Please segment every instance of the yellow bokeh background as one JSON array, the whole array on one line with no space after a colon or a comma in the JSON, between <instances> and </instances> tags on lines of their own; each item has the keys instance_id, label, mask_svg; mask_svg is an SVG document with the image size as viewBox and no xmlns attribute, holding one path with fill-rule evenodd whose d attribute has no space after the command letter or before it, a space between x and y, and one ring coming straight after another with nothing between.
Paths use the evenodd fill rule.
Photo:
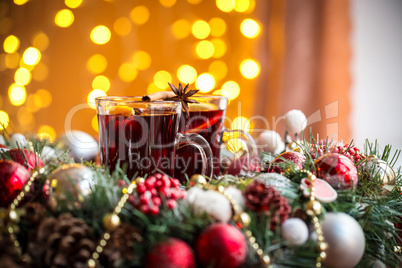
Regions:
<instances>
[{"instance_id":1,"label":"yellow bokeh background","mask_svg":"<svg viewBox=\"0 0 402 268\"><path fill-rule=\"evenodd\" d=\"M94 99L98 96L139 96L163 90L169 90L168 82L176 85L180 83L189 84L190 89L199 89L201 94L225 95L230 99L226 114L233 119L239 117L249 118L253 91L262 68L254 52L263 31L254 11L258 5L254 0L219 0L215 1L197 0L178 1L174 0L142 1L99 1L65 0L59 3L51 0L33 1L14 0L6 3L8 13L0 15L5 17L0 38L0 121L7 127L19 132L30 132L53 139L65 132L65 120L73 110L71 128L84 131L97 138L98 132ZM238 114L238 103L242 104L243 115Z\"/></svg>"}]
</instances>

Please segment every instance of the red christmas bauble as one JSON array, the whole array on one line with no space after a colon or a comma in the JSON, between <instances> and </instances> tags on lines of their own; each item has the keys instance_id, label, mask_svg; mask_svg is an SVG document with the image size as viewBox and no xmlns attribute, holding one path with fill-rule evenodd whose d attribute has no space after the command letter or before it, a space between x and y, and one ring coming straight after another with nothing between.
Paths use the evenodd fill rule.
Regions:
<instances>
[{"instance_id":1,"label":"red christmas bauble","mask_svg":"<svg viewBox=\"0 0 402 268\"><path fill-rule=\"evenodd\" d=\"M240 267L245 261L247 253L247 244L244 235L239 230L239 229L231 225L222 223L217 223L210 226L201 234L196 243L196 253L200 261L205 267L224 268L231 268Z\"/></svg>"},{"instance_id":2,"label":"red christmas bauble","mask_svg":"<svg viewBox=\"0 0 402 268\"><path fill-rule=\"evenodd\" d=\"M269 171L270 172L281 173L285 171L284 166L286 162L291 162L301 169L303 168L303 165L306 159L306 157L301 153L293 151L288 151L281 154L273 160L274 161L270 164Z\"/></svg>"},{"instance_id":3,"label":"red christmas bauble","mask_svg":"<svg viewBox=\"0 0 402 268\"><path fill-rule=\"evenodd\" d=\"M323 156L316 160L315 165L317 172L317 177L321 178L328 182L330 185L336 189L344 189L356 186L358 181L358 173L356 168L352 160L345 156L337 153L331 153Z\"/></svg>"},{"instance_id":4,"label":"red christmas bauble","mask_svg":"<svg viewBox=\"0 0 402 268\"><path fill-rule=\"evenodd\" d=\"M27 181L29 179L30 175L28 171L25 167L18 163L12 161L6 160L0 160L0 206L5 207L11 204L14 199L19 193L24 185Z\"/></svg>"},{"instance_id":5,"label":"red christmas bauble","mask_svg":"<svg viewBox=\"0 0 402 268\"><path fill-rule=\"evenodd\" d=\"M153 246L147 256L146 263L146 268L195 268L196 266L195 259L192 250L188 244L181 240L173 238L169 238L167 241L159 243Z\"/></svg>"},{"instance_id":6,"label":"red christmas bauble","mask_svg":"<svg viewBox=\"0 0 402 268\"><path fill-rule=\"evenodd\" d=\"M32 151L26 150L28 149L24 149L14 148L16 149L11 149L7 152L12 160L19 163L23 165L30 171L34 169L36 167L43 167L43 162L39 155L38 155Z\"/></svg>"}]
</instances>

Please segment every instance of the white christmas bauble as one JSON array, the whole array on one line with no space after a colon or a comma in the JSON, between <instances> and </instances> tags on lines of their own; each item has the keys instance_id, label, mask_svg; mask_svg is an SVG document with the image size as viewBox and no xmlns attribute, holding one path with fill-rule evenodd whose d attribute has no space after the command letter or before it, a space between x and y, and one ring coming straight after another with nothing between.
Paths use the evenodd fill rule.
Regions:
<instances>
[{"instance_id":1,"label":"white christmas bauble","mask_svg":"<svg viewBox=\"0 0 402 268\"><path fill-rule=\"evenodd\" d=\"M74 158L75 161L88 160L93 160L99 152L98 142L90 135L82 131L73 130L68 132L67 132L58 139L58 142L68 147L70 157Z\"/></svg>"},{"instance_id":2,"label":"white christmas bauble","mask_svg":"<svg viewBox=\"0 0 402 268\"><path fill-rule=\"evenodd\" d=\"M228 199L224 196L216 191L210 190L205 191L198 187L199 186L194 186L187 191L187 195L184 201L192 205L196 213L206 213L217 220L224 223L228 223L232 216L232 210L231 205Z\"/></svg>"},{"instance_id":3,"label":"white christmas bauble","mask_svg":"<svg viewBox=\"0 0 402 268\"><path fill-rule=\"evenodd\" d=\"M46 161L48 161L57 157L56 152L56 150L48 146L44 146L41 153L41 158Z\"/></svg>"},{"instance_id":4,"label":"white christmas bauble","mask_svg":"<svg viewBox=\"0 0 402 268\"><path fill-rule=\"evenodd\" d=\"M25 136L19 133L15 133L11 135L9 143L11 148L23 148L27 146L27 142Z\"/></svg>"},{"instance_id":5,"label":"white christmas bauble","mask_svg":"<svg viewBox=\"0 0 402 268\"><path fill-rule=\"evenodd\" d=\"M327 257L324 263L325 267L346 268L351 268L356 266L363 256L365 249L365 235L359 223L351 216L345 213L327 213L324 219L321 223L324 238L329 247L326 251Z\"/></svg>"},{"instance_id":6,"label":"white christmas bauble","mask_svg":"<svg viewBox=\"0 0 402 268\"><path fill-rule=\"evenodd\" d=\"M307 119L305 115L302 111L298 110L290 110L290 111L286 113L285 117L286 129L290 134L299 133L305 129L307 125Z\"/></svg>"},{"instance_id":7,"label":"white christmas bauble","mask_svg":"<svg viewBox=\"0 0 402 268\"><path fill-rule=\"evenodd\" d=\"M308 239L309 235L308 227L307 226L305 222L298 218L290 218L285 221L281 226L281 233L282 237L292 245L296 246L304 244Z\"/></svg>"},{"instance_id":8,"label":"white christmas bauble","mask_svg":"<svg viewBox=\"0 0 402 268\"><path fill-rule=\"evenodd\" d=\"M281 152L285 149L285 145L280 136L277 132L269 130L266 130L260 134L256 141L259 151L275 154L279 154Z\"/></svg>"},{"instance_id":9,"label":"white christmas bauble","mask_svg":"<svg viewBox=\"0 0 402 268\"><path fill-rule=\"evenodd\" d=\"M5 139L3 135L0 134L0 144L2 145L6 145Z\"/></svg>"}]
</instances>

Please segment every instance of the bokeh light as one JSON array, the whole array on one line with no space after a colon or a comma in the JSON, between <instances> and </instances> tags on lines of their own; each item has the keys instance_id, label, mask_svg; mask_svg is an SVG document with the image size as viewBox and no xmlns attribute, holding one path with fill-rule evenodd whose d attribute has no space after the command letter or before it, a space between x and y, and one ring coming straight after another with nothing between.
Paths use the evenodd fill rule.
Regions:
<instances>
[{"instance_id":1,"label":"bokeh light","mask_svg":"<svg viewBox=\"0 0 402 268\"><path fill-rule=\"evenodd\" d=\"M223 35L226 31L226 21L221 18L216 17L209 20L209 23L211 31L211 35L215 37L219 37Z\"/></svg>"},{"instance_id":2,"label":"bokeh light","mask_svg":"<svg viewBox=\"0 0 402 268\"><path fill-rule=\"evenodd\" d=\"M209 25L206 21L202 20L197 20L192 26L192 34L198 39L204 39L208 37L210 33L211 30Z\"/></svg>"},{"instance_id":3,"label":"bokeh light","mask_svg":"<svg viewBox=\"0 0 402 268\"><path fill-rule=\"evenodd\" d=\"M197 72L195 68L189 65L183 65L178 68L177 75L178 79L183 83L187 84L187 83L191 84L194 83L197 77Z\"/></svg>"},{"instance_id":4,"label":"bokeh light","mask_svg":"<svg viewBox=\"0 0 402 268\"><path fill-rule=\"evenodd\" d=\"M35 92L35 99L34 97L35 106L39 107L40 108L44 108L48 107L51 103L52 101L52 97L51 93L47 90L44 89L40 89Z\"/></svg>"},{"instance_id":5,"label":"bokeh light","mask_svg":"<svg viewBox=\"0 0 402 268\"><path fill-rule=\"evenodd\" d=\"M249 12L253 11L255 4L254 0L236 0L235 11L242 13L251 13Z\"/></svg>"},{"instance_id":6,"label":"bokeh light","mask_svg":"<svg viewBox=\"0 0 402 268\"><path fill-rule=\"evenodd\" d=\"M110 83L109 79L106 76L100 75L94 78L92 82L92 88L95 89L100 89L106 92L110 89Z\"/></svg>"},{"instance_id":7,"label":"bokeh light","mask_svg":"<svg viewBox=\"0 0 402 268\"><path fill-rule=\"evenodd\" d=\"M204 74L199 75L197 79L195 84L196 88L200 90L201 93L205 93L209 92L213 90L215 86L215 79L211 74L207 73L202 73Z\"/></svg>"},{"instance_id":8,"label":"bokeh light","mask_svg":"<svg viewBox=\"0 0 402 268\"><path fill-rule=\"evenodd\" d=\"M32 41L33 46L37 48L38 50L43 52L44 51L48 48L49 44L49 38L45 33L41 32L38 32L34 37Z\"/></svg>"},{"instance_id":9,"label":"bokeh light","mask_svg":"<svg viewBox=\"0 0 402 268\"><path fill-rule=\"evenodd\" d=\"M252 19L247 19L243 20L240 26L241 33L248 38L254 38L258 36L260 34L261 28L259 24L259 23Z\"/></svg>"},{"instance_id":10,"label":"bokeh light","mask_svg":"<svg viewBox=\"0 0 402 268\"><path fill-rule=\"evenodd\" d=\"M159 0L160 4L163 6L168 8L174 6L176 2L176 0Z\"/></svg>"},{"instance_id":11,"label":"bokeh light","mask_svg":"<svg viewBox=\"0 0 402 268\"><path fill-rule=\"evenodd\" d=\"M180 20L177 20L172 24L171 29L173 36L177 38L177 39L181 39L185 38L190 34L191 28L191 24L188 20L182 19L178 19Z\"/></svg>"},{"instance_id":12,"label":"bokeh light","mask_svg":"<svg viewBox=\"0 0 402 268\"><path fill-rule=\"evenodd\" d=\"M74 15L71 10L67 9L63 9L58 12L55 17L55 24L60 27L65 28L69 27L74 21Z\"/></svg>"},{"instance_id":13,"label":"bokeh light","mask_svg":"<svg viewBox=\"0 0 402 268\"><path fill-rule=\"evenodd\" d=\"M10 35L4 40L3 44L3 48L6 53L14 53L19 49L20 43L19 39L15 36L14 35Z\"/></svg>"},{"instance_id":14,"label":"bokeh light","mask_svg":"<svg viewBox=\"0 0 402 268\"><path fill-rule=\"evenodd\" d=\"M42 102L41 101L39 97L35 94L29 94L27 97L26 104L26 108L31 112L37 112L41 108L37 105Z\"/></svg>"},{"instance_id":15,"label":"bokeh light","mask_svg":"<svg viewBox=\"0 0 402 268\"><path fill-rule=\"evenodd\" d=\"M12 84L9 88L8 93L11 104L15 106L19 106L25 103L27 94L26 95L26 91L25 87L22 86L17 84Z\"/></svg>"},{"instance_id":16,"label":"bokeh light","mask_svg":"<svg viewBox=\"0 0 402 268\"><path fill-rule=\"evenodd\" d=\"M157 92L159 92L161 89L157 87L154 83L155 82L152 82L148 85L147 90L147 94L151 94Z\"/></svg>"},{"instance_id":17,"label":"bokeh light","mask_svg":"<svg viewBox=\"0 0 402 268\"><path fill-rule=\"evenodd\" d=\"M14 76L15 82L15 83L19 85L24 86L30 83L32 76L29 70L25 68L22 67L17 69Z\"/></svg>"},{"instance_id":18,"label":"bokeh light","mask_svg":"<svg viewBox=\"0 0 402 268\"><path fill-rule=\"evenodd\" d=\"M123 63L119 68L119 72L118 70L119 76L122 81L129 82L133 81L137 76L138 72L133 64L129 62L125 62L127 63Z\"/></svg>"},{"instance_id":19,"label":"bokeh light","mask_svg":"<svg viewBox=\"0 0 402 268\"><path fill-rule=\"evenodd\" d=\"M39 62L41 58L41 54L39 50L37 48L33 47L28 47L24 52L22 58L24 63L28 65L35 65Z\"/></svg>"},{"instance_id":20,"label":"bokeh light","mask_svg":"<svg viewBox=\"0 0 402 268\"><path fill-rule=\"evenodd\" d=\"M96 54L90 57L90 58L87 62L87 68L91 73L96 74L102 73L106 69L108 64L107 61L106 57L100 54Z\"/></svg>"},{"instance_id":21,"label":"bokeh light","mask_svg":"<svg viewBox=\"0 0 402 268\"><path fill-rule=\"evenodd\" d=\"M218 8L220 10L224 12L228 12L232 11L235 7L236 5L236 1L234 0L216 0L216 5Z\"/></svg>"},{"instance_id":22,"label":"bokeh light","mask_svg":"<svg viewBox=\"0 0 402 268\"><path fill-rule=\"evenodd\" d=\"M9 123L9 117L8 113L2 110L0 110L0 130L6 129L8 127Z\"/></svg>"},{"instance_id":23,"label":"bokeh light","mask_svg":"<svg viewBox=\"0 0 402 268\"><path fill-rule=\"evenodd\" d=\"M134 67L140 70L145 70L149 68L151 64L151 57L147 52L143 51L138 51L134 53L132 59Z\"/></svg>"},{"instance_id":24,"label":"bokeh light","mask_svg":"<svg viewBox=\"0 0 402 268\"><path fill-rule=\"evenodd\" d=\"M233 100L239 96L240 92L240 86L234 81L228 81L223 84L221 89L229 99L229 100Z\"/></svg>"},{"instance_id":25,"label":"bokeh light","mask_svg":"<svg viewBox=\"0 0 402 268\"><path fill-rule=\"evenodd\" d=\"M5 57L5 63L6 67L10 69L14 69L18 67L20 61L20 57L19 53L13 53L11 54L7 54Z\"/></svg>"},{"instance_id":26,"label":"bokeh light","mask_svg":"<svg viewBox=\"0 0 402 268\"><path fill-rule=\"evenodd\" d=\"M18 109L17 115L17 119L20 125L25 127L32 126L33 126L34 122L34 117L32 113L28 108L22 107Z\"/></svg>"},{"instance_id":27,"label":"bokeh light","mask_svg":"<svg viewBox=\"0 0 402 268\"><path fill-rule=\"evenodd\" d=\"M220 88L219 90L216 90L211 94L221 96L225 96L229 98L228 93L224 91L223 92Z\"/></svg>"},{"instance_id":28,"label":"bokeh light","mask_svg":"<svg viewBox=\"0 0 402 268\"><path fill-rule=\"evenodd\" d=\"M39 62L32 71L32 76L33 80L40 82L45 80L47 78L48 74L48 67L44 64L40 62Z\"/></svg>"},{"instance_id":29,"label":"bokeh light","mask_svg":"<svg viewBox=\"0 0 402 268\"><path fill-rule=\"evenodd\" d=\"M250 128L250 122L247 118L242 116L237 116L233 121L231 125L231 127L234 131L234 129L238 129L242 130L246 132L249 132Z\"/></svg>"},{"instance_id":30,"label":"bokeh light","mask_svg":"<svg viewBox=\"0 0 402 268\"><path fill-rule=\"evenodd\" d=\"M99 25L95 27L94 27L90 34L90 37L92 41L96 44L105 44L109 41L111 37L111 33L108 27L107 27L103 25Z\"/></svg>"},{"instance_id":31,"label":"bokeh light","mask_svg":"<svg viewBox=\"0 0 402 268\"><path fill-rule=\"evenodd\" d=\"M78 7L82 4L83 0L65 0L65 5L68 7L73 9Z\"/></svg>"},{"instance_id":32,"label":"bokeh light","mask_svg":"<svg viewBox=\"0 0 402 268\"><path fill-rule=\"evenodd\" d=\"M131 20L136 24L140 25L144 24L149 20L150 14L150 13L147 7L145 6L137 6L131 10L130 15Z\"/></svg>"},{"instance_id":33,"label":"bokeh light","mask_svg":"<svg viewBox=\"0 0 402 268\"><path fill-rule=\"evenodd\" d=\"M260 71L260 66L258 62L252 59L245 59L240 65L240 71L243 76L248 79L253 79L259 75Z\"/></svg>"},{"instance_id":34,"label":"bokeh light","mask_svg":"<svg viewBox=\"0 0 402 268\"><path fill-rule=\"evenodd\" d=\"M211 40L212 45L213 43L214 48L214 52L212 56L214 58L220 58L225 55L227 48L226 44L223 40L218 38L215 38Z\"/></svg>"},{"instance_id":35,"label":"bokeh light","mask_svg":"<svg viewBox=\"0 0 402 268\"><path fill-rule=\"evenodd\" d=\"M224 61L219 60L212 62L209 66L209 73L210 73L218 80L220 80L226 77L228 70L227 64Z\"/></svg>"},{"instance_id":36,"label":"bokeh light","mask_svg":"<svg viewBox=\"0 0 402 268\"><path fill-rule=\"evenodd\" d=\"M38 133L38 137L42 139L47 139L51 142L53 142L55 140L56 136L56 132L53 127L52 127L48 125L43 125L39 127Z\"/></svg>"},{"instance_id":37,"label":"bokeh light","mask_svg":"<svg viewBox=\"0 0 402 268\"><path fill-rule=\"evenodd\" d=\"M89 93L87 98L87 102L90 107L94 109L96 108L95 98L99 97L106 96L106 93L102 90L98 89L94 89Z\"/></svg>"},{"instance_id":38,"label":"bokeh light","mask_svg":"<svg viewBox=\"0 0 402 268\"><path fill-rule=\"evenodd\" d=\"M17 5L22 5L28 2L30 0L14 0L14 3Z\"/></svg>"},{"instance_id":39,"label":"bokeh light","mask_svg":"<svg viewBox=\"0 0 402 268\"><path fill-rule=\"evenodd\" d=\"M202 59L207 59L211 58L214 54L215 50L214 46L210 41L205 40L198 42L198 43L196 47L196 55Z\"/></svg>"},{"instance_id":40,"label":"bokeh light","mask_svg":"<svg viewBox=\"0 0 402 268\"><path fill-rule=\"evenodd\" d=\"M91 125L93 129L97 132L99 131L98 120L96 115L92 118L91 123Z\"/></svg>"},{"instance_id":41,"label":"bokeh light","mask_svg":"<svg viewBox=\"0 0 402 268\"><path fill-rule=\"evenodd\" d=\"M131 30L132 26L132 25L129 19L125 17L120 17L115 22L114 21L113 28L116 33L117 34L121 36L125 36L129 34Z\"/></svg>"},{"instance_id":42,"label":"bokeh light","mask_svg":"<svg viewBox=\"0 0 402 268\"><path fill-rule=\"evenodd\" d=\"M165 89L169 87L168 83L172 83L172 78L169 72L163 70L156 72L153 78L153 81L156 86L157 87L161 89Z\"/></svg>"}]
</instances>

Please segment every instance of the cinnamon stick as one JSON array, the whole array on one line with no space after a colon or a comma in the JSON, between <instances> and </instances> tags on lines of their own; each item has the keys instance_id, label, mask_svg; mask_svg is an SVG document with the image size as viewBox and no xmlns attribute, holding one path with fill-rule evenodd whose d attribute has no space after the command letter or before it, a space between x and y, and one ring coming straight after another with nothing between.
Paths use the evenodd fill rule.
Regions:
<instances>
[{"instance_id":1,"label":"cinnamon stick","mask_svg":"<svg viewBox=\"0 0 402 268\"><path fill-rule=\"evenodd\" d=\"M148 101L163 100L177 96L176 95L174 92L170 91L159 91L161 92L157 92L146 95L142 97L143 102L144 101Z\"/></svg>"}]
</instances>

